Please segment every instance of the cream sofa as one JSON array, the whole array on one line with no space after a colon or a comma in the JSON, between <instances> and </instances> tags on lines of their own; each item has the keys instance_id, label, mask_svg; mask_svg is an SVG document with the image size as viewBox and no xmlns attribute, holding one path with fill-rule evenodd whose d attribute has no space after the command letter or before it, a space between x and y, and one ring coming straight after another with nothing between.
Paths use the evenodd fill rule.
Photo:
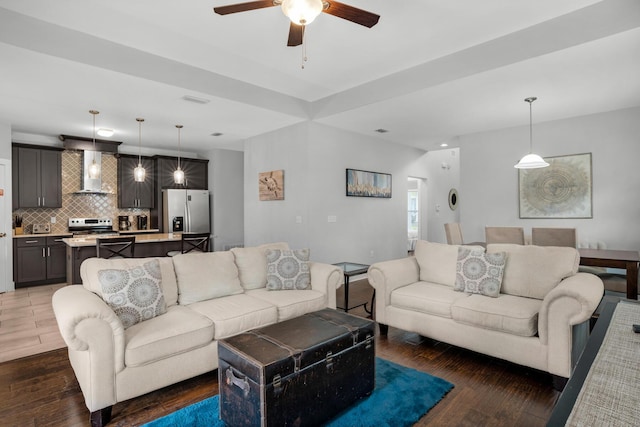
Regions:
<instances>
[{"instance_id":1,"label":"cream sofa","mask_svg":"<svg viewBox=\"0 0 640 427\"><path fill-rule=\"evenodd\" d=\"M368 278L376 293L375 316L383 335L391 326L522 365L548 372L554 375L554 386L561 389L570 375L587 337L589 319L597 307L604 293L602 281L595 275L577 272L580 255L575 248L504 244L488 244L486 253L506 252L506 258L498 297L454 291L457 275L459 246L419 241L416 246L415 256L373 264L368 271Z\"/></svg>"},{"instance_id":2,"label":"cream sofa","mask_svg":"<svg viewBox=\"0 0 640 427\"><path fill-rule=\"evenodd\" d=\"M254 328L271 324L327 307L336 308L336 290L342 282L342 272L338 267L326 264L310 262L311 290L273 290L266 289L267 271L266 248L288 249L286 242L251 248L235 248L226 252L193 253L162 258L106 259L90 258L81 264L82 286L72 285L60 289L53 295L53 307L60 331L68 347L69 358L91 414L91 425L103 425L110 421L112 405L218 368L217 341ZM167 309L165 313L125 328L121 320L104 300L100 276L109 271L129 271L157 259L161 277L161 287Z\"/></svg>"}]
</instances>

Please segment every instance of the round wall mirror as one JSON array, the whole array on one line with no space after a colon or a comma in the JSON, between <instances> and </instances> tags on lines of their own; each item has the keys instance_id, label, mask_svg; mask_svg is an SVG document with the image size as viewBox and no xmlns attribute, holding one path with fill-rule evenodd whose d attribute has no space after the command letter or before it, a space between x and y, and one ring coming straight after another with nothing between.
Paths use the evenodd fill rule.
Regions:
<instances>
[{"instance_id":1,"label":"round wall mirror","mask_svg":"<svg viewBox=\"0 0 640 427\"><path fill-rule=\"evenodd\" d=\"M449 193L448 198L449 206L451 210L455 210L457 208L458 202L459 199L457 190L452 188Z\"/></svg>"}]
</instances>

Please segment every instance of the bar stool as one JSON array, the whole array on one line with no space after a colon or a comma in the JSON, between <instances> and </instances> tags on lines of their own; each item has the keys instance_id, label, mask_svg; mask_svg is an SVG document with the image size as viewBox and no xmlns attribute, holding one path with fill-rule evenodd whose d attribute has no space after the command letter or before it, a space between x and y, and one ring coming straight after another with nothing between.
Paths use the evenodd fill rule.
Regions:
<instances>
[{"instance_id":1,"label":"bar stool","mask_svg":"<svg viewBox=\"0 0 640 427\"><path fill-rule=\"evenodd\" d=\"M210 233L182 233L181 238L181 251L169 251L166 256L174 256L180 254L184 254L192 252L209 252Z\"/></svg>"},{"instance_id":2,"label":"bar stool","mask_svg":"<svg viewBox=\"0 0 640 427\"><path fill-rule=\"evenodd\" d=\"M135 236L124 236L122 237L96 238L96 256L100 258L134 258L135 240Z\"/></svg>"}]
</instances>

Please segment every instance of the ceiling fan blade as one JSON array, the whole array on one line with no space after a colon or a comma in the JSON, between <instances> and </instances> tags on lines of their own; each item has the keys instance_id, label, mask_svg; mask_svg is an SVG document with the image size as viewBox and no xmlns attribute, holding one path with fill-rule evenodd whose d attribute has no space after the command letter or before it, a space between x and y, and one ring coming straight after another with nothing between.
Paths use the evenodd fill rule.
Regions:
<instances>
[{"instance_id":1,"label":"ceiling fan blade","mask_svg":"<svg viewBox=\"0 0 640 427\"><path fill-rule=\"evenodd\" d=\"M380 17L379 15L351 6L335 1L328 1L329 6L322 11L324 12L370 28L377 24Z\"/></svg>"},{"instance_id":2,"label":"ceiling fan blade","mask_svg":"<svg viewBox=\"0 0 640 427\"><path fill-rule=\"evenodd\" d=\"M290 25L289 36L287 46L298 46L303 43L304 31L305 26L297 25L291 22Z\"/></svg>"},{"instance_id":3,"label":"ceiling fan blade","mask_svg":"<svg viewBox=\"0 0 640 427\"><path fill-rule=\"evenodd\" d=\"M214 12L218 14L223 15L253 10L263 8L275 6L274 1L272 0L262 0L260 1L255 1L243 3L234 4L225 6L215 7L213 8Z\"/></svg>"}]
</instances>

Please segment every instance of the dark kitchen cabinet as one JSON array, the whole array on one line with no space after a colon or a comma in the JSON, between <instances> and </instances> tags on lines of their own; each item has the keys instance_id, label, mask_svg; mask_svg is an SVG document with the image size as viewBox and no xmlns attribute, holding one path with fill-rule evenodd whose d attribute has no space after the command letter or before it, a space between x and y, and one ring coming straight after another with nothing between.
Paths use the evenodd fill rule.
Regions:
<instances>
[{"instance_id":1,"label":"dark kitchen cabinet","mask_svg":"<svg viewBox=\"0 0 640 427\"><path fill-rule=\"evenodd\" d=\"M156 156L158 175L158 180L160 189L175 188L200 189L208 189L208 160L181 158L180 162L181 168L184 172L185 176L185 181L184 185L175 184L173 178L173 174L178 165L178 160L174 157L166 157Z\"/></svg>"},{"instance_id":2,"label":"dark kitchen cabinet","mask_svg":"<svg viewBox=\"0 0 640 427\"><path fill-rule=\"evenodd\" d=\"M175 184L173 178L173 173L177 168L178 161L176 157L160 156L155 156L156 164L156 168L155 173L156 177L155 198L157 202L155 208L151 209L150 214L150 224L151 228L158 229L162 232L167 232L167 230L163 230L162 205L162 190L179 188L186 189L208 189L208 160L200 159L180 158L181 169L185 172L185 185L179 185Z\"/></svg>"},{"instance_id":3,"label":"dark kitchen cabinet","mask_svg":"<svg viewBox=\"0 0 640 427\"><path fill-rule=\"evenodd\" d=\"M155 163L152 158L142 157L141 162L146 172L144 182L136 182L134 178L133 171L138 165L138 156L120 155L117 162L118 180L118 208L153 208L155 204L154 190L155 168Z\"/></svg>"},{"instance_id":4,"label":"dark kitchen cabinet","mask_svg":"<svg viewBox=\"0 0 640 427\"><path fill-rule=\"evenodd\" d=\"M12 151L13 158L12 163L16 169L17 179L13 183L13 190L16 195L13 200L14 204L13 209L24 208L62 208L62 184L61 149L53 148L34 148L17 144Z\"/></svg>"},{"instance_id":5,"label":"dark kitchen cabinet","mask_svg":"<svg viewBox=\"0 0 640 427\"><path fill-rule=\"evenodd\" d=\"M66 282L66 246L62 240L65 236L44 236L40 237L27 237L14 239L14 281L17 287L31 286L36 284L57 283Z\"/></svg>"}]
</instances>

